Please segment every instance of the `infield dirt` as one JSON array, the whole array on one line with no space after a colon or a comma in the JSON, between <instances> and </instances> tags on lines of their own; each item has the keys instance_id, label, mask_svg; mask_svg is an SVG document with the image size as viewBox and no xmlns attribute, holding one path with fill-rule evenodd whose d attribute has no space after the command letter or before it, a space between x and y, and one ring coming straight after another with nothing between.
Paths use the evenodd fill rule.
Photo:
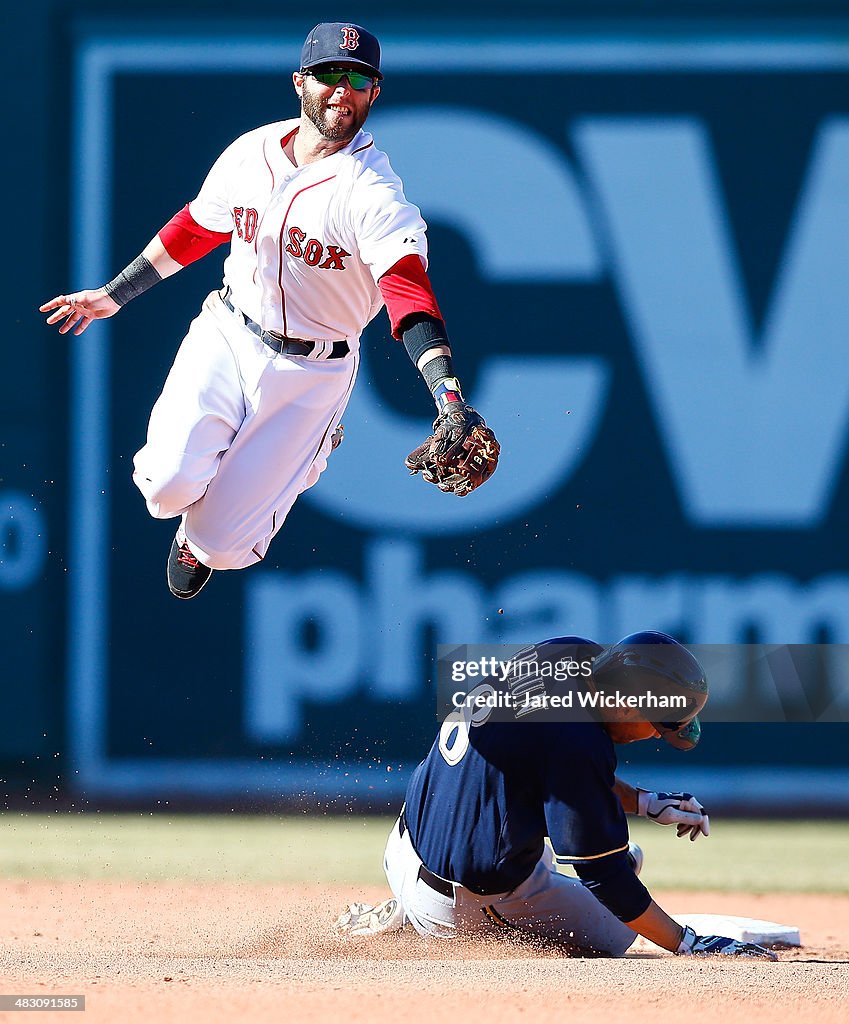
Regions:
<instances>
[{"instance_id":1,"label":"infield dirt","mask_svg":"<svg viewBox=\"0 0 849 1024\"><path fill-rule=\"evenodd\" d=\"M475 1022L668 1022L698 1019L734 1024L753 1021L835 1024L849 1020L849 896L658 893L661 903L671 911L733 913L799 925L804 948L780 951L778 963L674 958L640 941L623 960L575 959L511 942L424 943L413 934L344 941L332 936L331 922L347 902L362 897L383 898L385 890L311 886L164 883L7 881L0 883L0 930L3 936L0 994L86 995L85 1022L328 1021L431 1024L439 1018ZM0 1013L0 1020L21 1020L17 1013ZM48 1012L33 1012L26 1019L47 1019Z\"/></svg>"}]
</instances>

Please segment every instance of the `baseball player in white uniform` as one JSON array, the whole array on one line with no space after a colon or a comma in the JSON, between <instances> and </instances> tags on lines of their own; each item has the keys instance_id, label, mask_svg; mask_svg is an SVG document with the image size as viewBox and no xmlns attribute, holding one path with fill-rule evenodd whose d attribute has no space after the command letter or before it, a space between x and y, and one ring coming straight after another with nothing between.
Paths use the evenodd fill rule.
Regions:
<instances>
[{"instance_id":1,"label":"baseball player in white uniform","mask_svg":"<svg viewBox=\"0 0 849 1024\"><path fill-rule=\"evenodd\" d=\"M301 117L260 127L237 138L214 163L197 197L167 223L130 265L104 287L55 297L40 308L61 333L81 334L93 320L113 316L131 299L228 241L222 289L209 294L183 341L151 416L146 444L135 456L133 477L154 518L181 517L168 559L167 579L172 593L183 600L196 596L215 569L240 569L261 560L299 494L316 483L341 435L340 421L357 375L359 335L385 304L394 336L401 340L433 393L439 415L451 413L464 439L476 424L493 437L479 415L463 401L442 316L428 279L426 225L418 209L405 198L401 181L363 127L381 82L379 41L362 27L349 23L318 24L307 37L292 83L301 102Z\"/></svg>"}]
</instances>

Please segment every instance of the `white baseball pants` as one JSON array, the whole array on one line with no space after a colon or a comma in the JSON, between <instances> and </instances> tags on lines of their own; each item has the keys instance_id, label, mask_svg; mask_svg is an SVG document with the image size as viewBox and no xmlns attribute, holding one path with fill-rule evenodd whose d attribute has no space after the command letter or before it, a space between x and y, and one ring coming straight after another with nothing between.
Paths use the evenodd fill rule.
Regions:
<instances>
[{"instance_id":1,"label":"white baseball pants","mask_svg":"<svg viewBox=\"0 0 849 1024\"><path fill-rule=\"evenodd\" d=\"M239 569L261 560L299 494L317 482L331 452L331 435L340 420L353 386L359 361L356 351L344 358L328 359L274 354L214 292L209 295L181 345L162 392L151 413L146 445L135 455L133 480L144 496L151 515L161 519L182 516L187 539L199 560L213 569Z\"/></svg>"},{"instance_id":2,"label":"white baseball pants","mask_svg":"<svg viewBox=\"0 0 849 1024\"><path fill-rule=\"evenodd\" d=\"M443 938L474 935L508 934L511 930L542 939L560 941L581 950L615 956L622 956L636 938L636 933L615 917L577 879L560 874L555 870L551 850L546 846L542 857L529 877L511 892L494 895L479 896L460 885L453 883L451 896L436 891L418 875L423 863L413 848L408 830L402 836L400 818L392 828L385 848L384 869L392 892L402 905L405 917L421 936Z\"/></svg>"}]
</instances>

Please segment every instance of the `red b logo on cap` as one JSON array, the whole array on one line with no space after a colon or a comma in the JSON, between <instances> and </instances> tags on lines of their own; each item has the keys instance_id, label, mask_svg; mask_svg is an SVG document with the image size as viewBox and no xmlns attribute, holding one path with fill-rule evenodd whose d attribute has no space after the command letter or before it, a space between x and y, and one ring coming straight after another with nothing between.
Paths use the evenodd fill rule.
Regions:
<instances>
[{"instance_id":1,"label":"red b logo on cap","mask_svg":"<svg viewBox=\"0 0 849 1024\"><path fill-rule=\"evenodd\" d=\"M357 50L359 43L359 35L356 29L349 27L341 28L343 39L339 47L350 50Z\"/></svg>"}]
</instances>

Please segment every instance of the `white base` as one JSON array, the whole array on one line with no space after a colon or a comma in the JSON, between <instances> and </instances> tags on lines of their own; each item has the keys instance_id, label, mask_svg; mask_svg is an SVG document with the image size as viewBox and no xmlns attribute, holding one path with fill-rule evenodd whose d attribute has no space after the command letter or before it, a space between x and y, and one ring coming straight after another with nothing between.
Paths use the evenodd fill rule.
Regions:
<instances>
[{"instance_id":1,"label":"white base","mask_svg":"<svg viewBox=\"0 0 849 1024\"><path fill-rule=\"evenodd\" d=\"M777 943L790 946L801 946L800 930L796 927L752 918L713 914L682 914L676 913L672 915L680 924L692 927L698 935L721 935L741 941L750 942L768 946Z\"/></svg>"}]
</instances>

